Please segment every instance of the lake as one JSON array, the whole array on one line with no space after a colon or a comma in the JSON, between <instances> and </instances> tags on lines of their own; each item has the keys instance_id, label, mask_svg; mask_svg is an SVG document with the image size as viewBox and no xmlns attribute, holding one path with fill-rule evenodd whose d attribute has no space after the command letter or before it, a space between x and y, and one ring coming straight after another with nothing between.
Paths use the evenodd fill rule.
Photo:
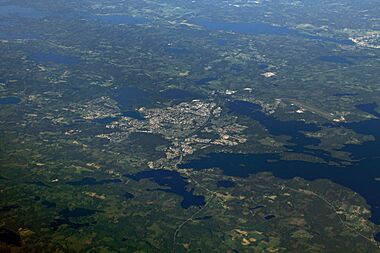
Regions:
<instances>
[{"instance_id":1,"label":"lake","mask_svg":"<svg viewBox=\"0 0 380 253\"><path fill-rule=\"evenodd\" d=\"M246 154L214 153L186 162L179 167L184 168L191 168L197 170L201 170L213 168L220 168L226 176L245 177L260 172L271 172L274 176L285 179L290 179L296 177L300 177L307 180L328 179L336 183L347 187L360 194L367 202L371 207L372 215L371 219L375 224L380 224L380 182L374 179L380 177L380 120L368 120L359 122L335 124L338 127L344 127L355 131L362 134L371 135L375 136L375 141L370 141L360 145L347 145L341 150L351 153L354 161L351 165L344 165L340 163L333 165L327 163L333 161L338 162L340 161L330 157L328 153L311 151L304 145L316 145L319 141L309 137L306 137L303 131L310 132L318 131L319 127L313 124L309 124L299 121L294 121L284 122L276 119L270 115L266 115L257 109L261 108L257 105L246 102L232 102L232 111L238 114L247 116L259 122L266 127L271 134L276 135L286 135L291 136L291 141L290 148L298 153L304 153L311 154L324 159L326 163L316 163L303 161L289 160L283 160L280 154L275 153L265 154ZM364 107L372 113L376 109L372 105Z\"/></svg>"},{"instance_id":2,"label":"lake","mask_svg":"<svg viewBox=\"0 0 380 253\"><path fill-rule=\"evenodd\" d=\"M122 113L123 116L126 117L127 117L138 120L145 120L144 114L143 116L140 112L134 110L132 111L127 111Z\"/></svg>"},{"instance_id":3,"label":"lake","mask_svg":"<svg viewBox=\"0 0 380 253\"><path fill-rule=\"evenodd\" d=\"M21 99L17 97L3 97L5 98L0 98L0 105L12 105L17 104L21 102Z\"/></svg>"},{"instance_id":4,"label":"lake","mask_svg":"<svg viewBox=\"0 0 380 253\"><path fill-rule=\"evenodd\" d=\"M379 118L380 118L380 113L375 109L378 107L376 103L366 103L364 104L360 104L356 105L356 108L367 113Z\"/></svg>"},{"instance_id":5,"label":"lake","mask_svg":"<svg viewBox=\"0 0 380 253\"><path fill-rule=\"evenodd\" d=\"M235 187L236 185L233 181L227 180L221 180L217 182L217 187L230 188Z\"/></svg>"},{"instance_id":6,"label":"lake","mask_svg":"<svg viewBox=\"0 0 380 253\"><path fill-rule=\"evenodd\" d=\"M93 120L93 122L105 125L112 123L112 122L117 120L120 118L118 117L107 117L103 118L98 118Z\"/></svg>"},{"instance_id":7,"label":"lake","mask_svg":"<svg viewBox=\"0 0 380 253\"><path fill-rule=\"evenodd\" d=\"M196 207L205 205L205 197L200 195L195 195L193 188L189 190L187 189L188 185L187 179L181 176L181 174L175 171L165 170L159 169L161 170L153 170L143 171L133 175L125 175L128 177L136 181L139 181L143 179L148 179L165 188L161 189L154 189L157 191L162 191L166 192L173 193L182 197L181 207L186 209L192 206L196 206Z\"/></svg>"},{"instance_id":8,"label":"lake","mask_svg":"<svg viewBox=\"0 0 380 253\"><path fill-rule=\"evenodd\" d=\"M304 33L295 29L287 28L288 27L277 26L261 22L249 23L230 22L224 21L216 21L198 17L192 21L196 24L202 26L209 30L218 31L231 31L237 33L256 35L268 35L291 36L296 36L301 37L307 39L317 40L326 42L330 42L345 45L355 45L351 40L347 39L341 39L326 37Z\"/></svg>"}]
</instances>

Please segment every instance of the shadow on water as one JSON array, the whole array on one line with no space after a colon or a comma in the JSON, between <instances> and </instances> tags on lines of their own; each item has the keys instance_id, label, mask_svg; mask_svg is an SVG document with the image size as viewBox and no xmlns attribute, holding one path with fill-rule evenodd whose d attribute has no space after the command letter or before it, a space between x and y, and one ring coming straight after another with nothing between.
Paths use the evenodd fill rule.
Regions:
<instances>
[{"instance_id":1,"label":"shadow on water","mask_svg":"<svg viewBox=\"0 0 380 253\"><path fill-rule=\"evenodd\" d=\"M139 181L143 179L148 179L163 187L167 187L170 189L157 189L157 190L176 194L182 197L183 199L181 203L181 206L186 209L192 206L201 206L205 205L205 200L204 196L194 195L194 189L188 190L187 188L188 184L187 180L183 177L179 173L175 171L165 170L149 170L147 171L143 171L133 175L125 175L128 177L136 181Z\"/></svg>"},{"instance_id":2,"label":"shadow on water","mask_svg":"<svg viewBox=\"0 0 380 253\"><path fill-rule=\"evenodd\" d=\"M371 219L375 224L380 224L380 182L376 180L380 175L380 120L367 120L367 121L337 124L337 127L345 127L361 134L372 135L375 137L375 141L370 141L360 145L348 145L341 150L352 154L352 158L355 162L350 165L332 165L325 163L315 163L302 161L286 160L282 160L280 154L239 154L213 153L188 162L181 165L181 168L191 168L196 170L200 170L214 168L220 168L226 175L240 177L246 177L250 174L267 171L271 172L274 176L286 179L290 179L296 177L300 177L307 180L324 179L329 179L337 183L349 188L363 196L371 207L372 215ZM246 102L240 103L232 103L232 111L236 113L242 114L258 121L266 127L271 134L278 135L289 135L293 138L291 140L297 152L304 153L308 151L304 144L313 145L319 143L306 136L299 131L313 132L319 130L318 126L297 121L291 122L283 122L261 112L257 105ZM375 109L372 105L366 108L373 113ZM320 152L313 155L319 156ZM322 159L326 159L324 153ZM333 161L332 158L326 161Z\"/></svg>"}]
</instances>

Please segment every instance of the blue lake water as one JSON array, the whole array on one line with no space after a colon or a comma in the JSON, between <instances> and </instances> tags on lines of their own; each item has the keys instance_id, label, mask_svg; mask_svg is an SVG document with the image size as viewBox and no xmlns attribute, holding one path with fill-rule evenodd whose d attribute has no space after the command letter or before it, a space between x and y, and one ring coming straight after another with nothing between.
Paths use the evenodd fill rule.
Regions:
<instances>
[{"instance_id":1,"label":"blue lake water","mask_svg":"<svg viewBox=\"0 0 380 253\"><path fill-rule=\"evenodd\" d=\"M265 221L266 220L270 220L276 217L274 216L276 215L269 214L271 215L268 215L264 216Z\"/></svg>"},{"instance_id":2,"label":"blue lake water","mask_svg":"<svg viewBox=\"0 0 380 253\"><path fill-rule=\"evenodd\" d=\"M256 210L261 209L265 207L264 205L259 205L254 207L253 206L252 210Z\"/></svg>"},{"instance_id":3,"label":"blue lake water","mask_svg":"<svg viewBox=\"0 0 380 253\"><path fill-rule=\"evenodd\" d=\"M262 108L260 105L243 101L234 101L229 103L228 107L231 112L239 115L243 115L251 118L257 121L267 128L269 133L273 135L278 136L286 135L291 137L291 139L286 146L289 151L308 154L312 155L316 155L324 159L328 159L333 160L327 152L321 150L317 150L309 148L309 146L315 146L319 144L320 140L316 138L312 138L307 136L304 132L318 132L321 128L315 124L307 123L300 121L280 121L274 117L266 114L262 112Z\"/></svg>"},{"instance_id":4,"label":"blue lake water","mask_svg":"<svg viewBox=\"0 0 380 253\"><path fill-rule=\"evenodd\" d=\"M194 20L196 24L203 26L210 30L217 30L234 31L232 32L251 34L258 35L262 34L273 35L297 35L298 33L297 31L285 27L275 26L269 24L257 22L258 23L236 23L221 21L216 21L210 20L203 18L196 18Z\"/></svg>"},{"instance_id":5,"label":"blue lake water","mask_svg":"<svg viewBox=\"0 0 380 253\"><path fill-rule=\"evenodd\" d=\"M380 182L374 179L380 177L380 120L368 120L363 122L345 123L337 124L336 126L344 127L355 131L362 134L371 135L375 136L375 141L370 141L360 145L348 145L342 150L351 153L354 161L351 165L333 165L325 163L315 163L302 161L288 160L282 160L280 154L245 154L213 153L194 160L189 161L180 166L183 168L192 168L196 170L200 170L214 168L220 168L225 175L240 177L247 177L248 175L266 171L273 173L274 176L285 179L290 179L296 177L300 177L307 180L324 179L329 179L334 182L349 188L363 196L371 207L372 215L371 219L375 224L380 224ZM305 136L301 131L311 132L316 131L320 128L316 125L295 121L285 122L278 120L257 110L261 107L257 105L246 102L233 102L231 107L232 111L238 114L248 116L264 125L272 135L286 135L291 136L291 142L290 147L295 151L301 153L310 153L311 151L305 145L315 145L319 142ZM335 161L328 153L322 152L311 152L317 157L321 157L327 161ZM373 113L376 107L370 106L366 107Z\"/></svg>"},{"instance_id":6,"label":"blue lake water","mask_svg":"<svg viewBox=\"0 0 380 253\"><path fill-rule=\"evenodd\" d=\"M357 93L351 93L348 92L344 93L334 93L333 96L339 97L343 97L348 96L348 97L352 96L356 96L359 94Z\"/></svg>"},{"instance_id":7,"label":"blue lake water","mask_svg":"<svg viewBox=\"0 0 380 253\"><path fill-rule=\"evenodd\" d=\"M78 57L61 55L52 53L47 53L37 52L39 53L34 53L29 57L34 61L44 63L53 63L67 65L72 65L79 64L81 61L82 60Z\"/></svg>"},{"instance_id":8,"label":"blue lake water","mask_svg":"<svg viewBox=\"0 0 380 253\"><path fill-rule=\"evenodd\" d=\"M233 181L227 180L221 180L217 182L217 187L231 188L232 187L236 186L236 185Z\"/></svg>"},{"instance_id":9,"label":"blue lake water","mask_svg":"<svg viewBox=\"0 0 380 253\"><path fill-rule=\"evenodd\" d=\"M370 114L376 117L380 118L380 113L375 109L378 107L376 103L367 103L363 104L360 104L356 105L356 108L360 110Z\"/></svg>"},{"instance_id":10,"label":"blue lake water","mask_svg":"<svg viewBox=\"0 0 380 253\"><path fill-rule=\"evenodd\" d=\"M111 122L115 121L119 119L118 117L104 117L106 118L102 118L94 119L93 122L106 125L111 123Z\"/></svg>"},{"instance_id":11,"label":"blue lake water","mask_svg":"<svg viewBox=\"0 0 380 253\"><path fill-rule=\"evenodd\" d=\"M7 97L3 98L0 98L0 105L10 105L17 104L21 102L21 99L17 97Z\"/></svg>"},{"instance_id":12,"label":"blue lake water","mask_svg":"<svg viewBox=\"0 0 380 253\"><path fill-rule=\"evenodd\" d=\"M176 194L182 197L181 206L184 208L188 208L192 206L201 206L205 205L205 200L204 196L194 195L194 189L187 190L188 183L186 178L182 177L179 173L175 171L163 170L150 170L146 171L143 171L133 175L125 175L134 180L139 181L143 179L148 179L156 183L161 186L169 188L167 189L157 189L155 190L168 192Z\"/></svg>"},{"instance_id":13,"label":"blue lake water","mask_svg":"<svg viewBox=\"0 0 380 253\"><path fill-rule=\"evenodd\" d=\"M266 64L261 64L257 66L259 67L258 68L261 70L265 70L270 66Z\"/></svg>"},{"instance_id":14,"label":"blue lake water","mask_svg":"<svg viewBox=\"0 0 380 253\"><path fill-rule=\"evenodd\" d=\"M210 30L217 31L230 31L238 33L246 34L259 35L269 35L292 36L296 36L308 39L319 40L319 41L330 42L346 45L355 45L352 41L348 39L338 39L309 34L303 33L294 29L291 29L286 27L276 26L270 24L258 22L254 23L237 23L222 21L218 21L210 20L203 18L195 18L193 22Z\"/></svg>"},{"instance_id":15,"label":"blue lake water","mask_svg":"<svg viewBox=\"0 0 380 253\"><path fill-rule=\"evenodd\" d=\"M141 120L145 120L145 119L144 115L143 115L137 111L127 111L122 114L125 117L134 118L132 119Z\"/></svg>"}]
</instances>

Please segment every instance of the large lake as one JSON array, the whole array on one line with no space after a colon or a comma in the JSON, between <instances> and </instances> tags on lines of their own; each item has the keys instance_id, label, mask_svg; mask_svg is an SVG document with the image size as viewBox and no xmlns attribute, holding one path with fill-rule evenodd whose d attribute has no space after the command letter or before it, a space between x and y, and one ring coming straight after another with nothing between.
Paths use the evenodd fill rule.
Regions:
<instances>
[{"instance_id":1,"label":"large lake","mask_svg":"<svg viewBox=\"0 0 380 253\"><path fill-rule=\"evenodd\" d=\"M259 35L273 35L292 36L296 36L308 39L317 40L327 42L331 42L344 45L355 45L349 38L345 39L326 37L305 33L298 30L280 26L277 26L261 22L249 23L230 22L224 21L217 21L197 17L199 18L195 18L193 22L199 25L204 27L209 30L218 31L230 31L238 33L246 34Z\"/></svg>"},{"instance_id":2,"label":"large lake","mask_svg":"<svg viewBox=\"0 0 380 253\"><path fill-rule=\"evenodd\" d=\"M287 148L298 153L312 154L325 160L327 163L318 163L290 160L282 160L280 154L245 154L213 153L195 160L190 161L180 166L183 168L192 168L196 170L200 170L214 168L220 168L227 175L239 177L247 177L248 175L266 171L272 173L276 176L285 179L300 177L308 180L323 179L327 179L349 188L363 196L371 207L372 215L371 219L375 224L380 224L380 181L377 179L380 178L380 119L373 119L360 122L336 124L337 127L343 127L351 129L361 134L372 135L375 137L375 141L370 141L360 145L347 145L343 150L351 153L354 161L351 165L345 165L338 160L330 157L327 152L316 151L308 148L319 143L318 139L307 137L303 132L312 132L316 131L320 128L313 124L308 124L298 121L283 122L263 113L259 105L241 101L236 101L231 103L229 107L232 112L238 115L245 115L259 122L267 128L272 135L287 135L291 137L290 143ZM366 104L364 105L358 105L358 108L378 116L378 114L375 110L374 104Z\"/></svg>"}]
</instances>

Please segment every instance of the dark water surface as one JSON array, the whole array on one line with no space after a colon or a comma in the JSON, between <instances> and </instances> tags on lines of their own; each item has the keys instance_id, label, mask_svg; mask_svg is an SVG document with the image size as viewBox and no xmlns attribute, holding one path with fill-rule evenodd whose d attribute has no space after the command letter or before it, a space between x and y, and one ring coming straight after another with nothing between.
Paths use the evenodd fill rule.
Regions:
<instances>
[{"instance_id":1,"label":"dark water surface","mask_svg":"<svg viewBox=\"0 0 380 253\"><path fill-rule=\"evenodd\" d=\"M127 117L132 118L138 120L145 120L145 119L144 115L137 111L127 111L121 114L125 117Z\"/></svg>"},{"instance_id":2,"label":"dark water surface","mask_svg":"<svg viewBox=\"0 0 380 253\"><path fill-rule=\"evenodd\" d=\"M356 96L359 94L357 93L350 93L346 92L348 93L335 93L332 95L338 97L351 96Z\"/></svg>"},{"instance_id":3,"label":"dark water surface","mask_svg":"<svg viewBox=\"0 0 380 253\"><path fill-rule=\"evenodd\" d=\"M135 196L132 194L128 192L125 192L123 196L124 196L125 199L133 199Z\"/></svg>"},{"instance_id":4,"label":"dark water surface","mask_svg":"<svg viewBox=\"0 0 380 253\"><path fill-rule=\"evenodd\" d=\"M264 216L265 221L266 220L270 220L276 217L277 216L271 214L269 215Z\"/></svg>"},{"instance_id":5,"label":"dark water surface","mask_svg":"<svg viewBox=\"0 0 380 253\"><path fill-rule=\"evenodd\" d=\"M21 102L21 99L17 97L7 97L3 98L0 98L0 105L10 105L17 104Z\"/></svg>"},{"instance_id":6,"label":"dark water surface","mask_svg":"<svg viewBox=\"0 0 380 253\"><path fill-rule=\"evenodd\" d=\"M272 35L291 36L295 36L303 38L317 40L325 42L331 42L344 45L355 45L352 41L348 39L338 39L309 34L304 33L297 30L285 27L279 26L275 26L270 24L258 22L254 23L239 23L223 21L218 21L210 20L203 18L195 18L194 21L197 24L206 28L210 30L221 31L230 31L238 33L257 35Z\"/></svg>"},{"instance_id":7,"label":"dark water surface","mask_svg":"<svg viewBox=\"0 0 380 253\"><path fill-rule=\"evenodd\" d=\"M353 161L352 165L333 165L325 163L316 163L292 160L282 160L280 154L241 154L213 153L195 160L192 160L180 166L183 168L192 168L196 170L200 170L214 168L220 168L226 175L240 177L246 177L251 174L267 171L271 172L277 177L285 179L290 179L296 177L300 177L308 180L323 179L327 179L349 188L363 196L371 207L372 215L371 219L375 224L380 224L380 181L374 179L380 178L380 120L367 120L367 121L337 124L339 126L354 130L356 132L367 135L373 135L376 140L367 142L361 145L348 145L342 150L352 154ZM304 132L313 132L318 130L319 126L298 121L283 122L261 112L258 105L240 101L231 103L230 108L234 113L247 116L259 122L266 127L271 134L276 135L286 135L291 136L291 142L288 146L299 153L311 153L307 146L319 144L318 140L305 136ZM325 153L314 152L313 155L324 159L328 162L335 161ZM376 115L375 107L371 104L370 106L358 106Z\"/></svg>"},{"instance_id":8,"label":"dark water surface","mask_svg":"<svg viewBox=\"0 0 380 253\"><path fill-rule=\"evenodd\" d=\"M377 107L378 107L376 103L364 103L366 104L362 104L356 105L356 108L360 110L370 114L376 117L380 118L380 114L377 110L376 112Z\"/></svg>"},{"instance_id":9,"label":"dark water surface","mask_svg":"<svg viewBox=\"0 0 380 253\"><path fill-rule=\"evenodd\" d=\"M93 122L106 125L112 123L112 122L117 120L120 118L116 117L104 117L106 118L102 118L94 119Z\"/></svg>"},{"instance_id":10,"label":"dark water surface","mask_svg":"<svg viewBox=\"0 0 380 253\"><path fill-rule=\"evenodd\" d=\"M233 181L227 180L221 180L217 182L217 187L221 187L228 188L235 187L236 185Z\"/></svg>"},{"instance_id":11,"label":"dark water surface","mask_svg":"<svg viewBox=\"0 0 380 253\"><path fill-rule=\"evenodd\" d=\"M21 238L19 234L15 232L5 228L0 228L0 240L1 242L5 242L6 244L10 244L18 246L22 245L21 244Z\"/></svg>"},{"instance_id":12,"label":"dark water surface","mask_svg":"<svg viewBox=\"0 0 380 253\"><path fill-rule=\"evenodd\" d=\"M173 193L178 195L183 198L181 205L184 208L188 208L192 206L201 206L205 205L205 200L204 196L194 195L194 189L187 190L188 183L186 178L182 177L179 173L175 171L165 170L150 170L146 171L143 171L133 175L125 175L134 180L139 181L143 179L148 179L154 182L163 187L168 187L168 189L156 189L162 191Z\"/></svg>"}]
</instances>

